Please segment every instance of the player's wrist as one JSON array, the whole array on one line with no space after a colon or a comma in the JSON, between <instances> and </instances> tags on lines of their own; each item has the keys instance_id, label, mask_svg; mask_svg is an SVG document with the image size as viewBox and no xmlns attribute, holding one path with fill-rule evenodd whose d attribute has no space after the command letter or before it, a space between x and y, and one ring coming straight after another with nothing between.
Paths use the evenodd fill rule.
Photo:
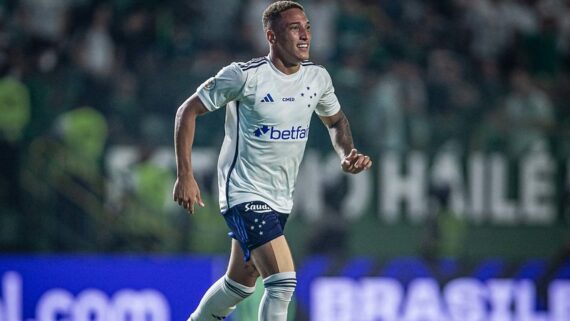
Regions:
<instances>
[{"instance_id":1,"label":"player's wrist","mask_svg":"<svg viewBox=\"0 0 570 321\"><path fill-rule=\"evenodd\" d=\"M194 178L193 174L191 170L178 170L177 173L177 179L182 180L187 180L194 179Z\"/></svg>"}]
</instances>

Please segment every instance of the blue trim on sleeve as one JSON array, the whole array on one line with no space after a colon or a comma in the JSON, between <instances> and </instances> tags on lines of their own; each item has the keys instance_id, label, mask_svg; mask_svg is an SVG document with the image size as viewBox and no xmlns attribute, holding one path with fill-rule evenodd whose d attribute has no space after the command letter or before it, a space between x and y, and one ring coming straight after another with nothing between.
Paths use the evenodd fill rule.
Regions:
<instances>
[{"instance_id":1,"label":"blue trim on sleeve","mask_svg":"<svg viewBox=\"0 0 570 321\"><path fill-rule=\"evenodd\" d=\"M241 67L242 71L247 71L247 70L256 68L267 63L267 61L262 61L256 64L253 64L246 67Z\"/></svg>"}]
</instances>

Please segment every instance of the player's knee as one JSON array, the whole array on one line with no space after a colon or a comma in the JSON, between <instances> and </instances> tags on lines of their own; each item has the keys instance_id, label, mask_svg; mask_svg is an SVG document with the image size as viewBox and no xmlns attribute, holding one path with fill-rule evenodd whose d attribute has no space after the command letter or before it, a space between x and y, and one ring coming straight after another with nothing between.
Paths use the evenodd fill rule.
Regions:
<instances>
[{"instance_id":1,"label":"player's knee","mask_svg":"<svg viewBox=\"0 0 570 321\"><path fill-rule=\"evenodd\" d=\"M248 262L243 265L241 265L237 268L230 268L227 274L228 277L234 281L249 287L255 287L256 281L260 275L254 264L250 262Z\"/></svg>"},{"instance_id":2,"label":"player's knee","mask_svg":"<svg viewBox=\"0 0 570 321\"><path fill-rule=\"evenodd\" d=\"M267 295L272 298L282 301L289 302L291 299L295 290L297 282L295 272L282 272L280 273L274 274L264 279L264 284L266 291Z\"/></svg>"},{"instance_id":3,"label":"player's knee","mask_svg":"<svg viewBox=\"0 0 570 321\"><path fill-rule=\"evenodd\" d=\"M249 262L247 262L245 267L246 277L247 277L255 283L255 281L260 275L259 271L257 269L253 263Z\"/></svg>"}]
</instances>

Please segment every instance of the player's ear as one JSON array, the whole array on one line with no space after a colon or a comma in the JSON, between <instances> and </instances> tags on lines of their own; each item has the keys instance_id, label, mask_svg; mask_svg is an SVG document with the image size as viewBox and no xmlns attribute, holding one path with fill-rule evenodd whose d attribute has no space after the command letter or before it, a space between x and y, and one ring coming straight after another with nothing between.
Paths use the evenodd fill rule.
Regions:
<instances>
[{"instance_id":1,"label":"player's ear","mask_svg":"<svg viewBox=\"0 0 570 321\"><path fill-rule=\"evenodd\" d=\"M269 43L274 44L276 41L276 37L274 31L270 29L267 29L266 32L266 37L269 42Z\"/></svg>"}]
</instances>

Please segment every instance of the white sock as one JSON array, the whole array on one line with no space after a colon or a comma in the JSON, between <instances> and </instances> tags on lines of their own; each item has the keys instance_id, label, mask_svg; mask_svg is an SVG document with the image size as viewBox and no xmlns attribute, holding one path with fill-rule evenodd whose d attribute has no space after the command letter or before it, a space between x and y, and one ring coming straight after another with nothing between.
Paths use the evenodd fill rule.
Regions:
<instances>
[{"instance_id":1,"label":"white sock","mask_svg":"<svg viewBox=\"0 0 570 321\"><path fill-rule=\"evenodd\" d=\"M270 276L264 279L265 291L259 309L259 321L286 321L289 302L290 302L297 283L296 278L296 272L282 272Z\"/></svg>"},{"instance_id":2,"label":"white sock","mask_svg":"<svg viewBox=\"0 0 570 321\"><path fill-rule=\"evenodd\" d=\"M237 304L254 292L255 287L248 287L232 280L226 275L225 275L213 284L204 295L197 308L191 315L187 321L217 321L222 320L230 314L235 309Z\"/></svg>"}]
</instances>

